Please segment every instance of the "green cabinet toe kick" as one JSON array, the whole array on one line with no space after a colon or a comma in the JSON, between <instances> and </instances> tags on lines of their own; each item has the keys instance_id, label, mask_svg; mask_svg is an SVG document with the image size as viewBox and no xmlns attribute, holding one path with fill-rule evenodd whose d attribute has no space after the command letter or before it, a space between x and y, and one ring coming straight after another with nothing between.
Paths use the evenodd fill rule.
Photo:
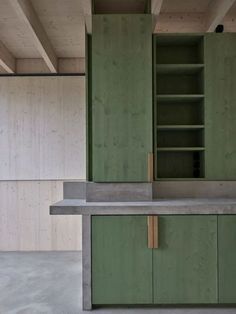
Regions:
<instances>
[{"instance_id":1,"label":"green cabinet toe kick","mask_svg":"<svg viewBox=\"0 0 236 314\"><path fill-rule=\"evenodd\" d=\"M92 289L91 302L94 306L111 305L201 305L236 304L236 255L234 251L236 240L236 215L158 215L158 225L153 237L158 237L156 248L149 248L150 227L146 215L134 216L91 216L91 279Z\"/></svg>"}]
</instances>

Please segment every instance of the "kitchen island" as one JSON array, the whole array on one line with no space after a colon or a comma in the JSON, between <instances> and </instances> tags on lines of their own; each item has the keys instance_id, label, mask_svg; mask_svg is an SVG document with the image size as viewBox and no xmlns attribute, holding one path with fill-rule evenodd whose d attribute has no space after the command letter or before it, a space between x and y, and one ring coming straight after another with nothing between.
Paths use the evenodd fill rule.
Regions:
<instances>
[{"instance_id":1,"label":"kitchen island","mask_svg":"<svg viewBox=\"0 0 236 314\"><path fill-rule=\"evenodd\" d=\"M236 198L196 198L139 200L142 188L149 189L149 185L143 186L137 190L137 183L132 193L134 201L123 201L122 197L127 199L127 189L125 195L120 188L119 193L121 200L112 202L112 189L102 197L103 201L88 201L91 197L85 193L78 193L69 198L71 194L67 192L63 195L67 198L49 207L51 215L82 215L83 271L83 309L90 310L93 306L114 305L201 305L236 304L235 281L235 271L236 255L234 251L236 236ZM101 198L101 185L96 185L99 189L98 198ZM110 184L103 185L103 190L107 188ZM113 192L115 200L117 193ZM80 198L75 198L77 194Z\"/></svg>"}]
</instances>

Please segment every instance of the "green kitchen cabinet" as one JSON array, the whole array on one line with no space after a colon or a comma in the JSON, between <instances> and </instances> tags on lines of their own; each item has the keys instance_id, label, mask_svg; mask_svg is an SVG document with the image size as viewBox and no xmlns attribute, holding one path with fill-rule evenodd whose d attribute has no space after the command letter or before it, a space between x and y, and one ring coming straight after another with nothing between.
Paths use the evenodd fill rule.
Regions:
<instances>
[{"instance_id":1,"label":"green kitchen cabinet","mask_svg":"<svg viewBox=\"0 0 236 314\"><path fill-rule=\"evenodd\" d=\"M147 244L147 217L143 216L94 216L92 219L92 304L152 304L152 250L148 249Z\"/></svg>"},{"instance_id":2,"label":"green kitchen cabinet","mask_svg":"<svg viewBox=\"0 0 236 314\"><path fill-rule=\"evenodd\" d=\"M204 304L217 303L217 216L187 216L160 216L158 225L159 241L159 246L156 250L148 248L148 239L147 216L92 216L92 301L93 305L106 304Z\"/></svg>"},{"instance_id":3,"label":"green kitchen cabinet","mask_svg":"<svg viewBox=\"0 0 236 314\"><path fill-rule=\"evenodd\" d=\"M218 216L218 246L219 250L218 253L219 267L219 303L224 304L228 303L229 304L236 303L236 241L236 215L224 215L222 216Z\"/></svg>"},{"instance_id":4,"label":"green kitchen cabinet","mask_svg":"<svg viewBox=\"0 0 236 314\"><path fill-rule=\"evenodd\" d=\"M91 157L90 174L90 180L97 182L143 182L148 181L148 155L152 150L152 35L152 16L147 14L113 15L93 15L92 51L92 106L90 124L90 151Z\"/></svg>"},{"instance_id":5,"label":"green kitchen cabinet","mask_svg":"<svg viewBox=\"0 0 236 314\"><path fill-rule=\"evenodd\" d=\"M235 81L236 73L236 34L231 33L215 34L205 34L205 123L205 175L206 179L215 180L236 180L236 125L235 121L236 113L236 85Z\"/></svg>"},{"instance_id":6,"label":"green kitchen cabinet","mask_svg":"<svg viewBox=\"0 0 236 314\"><path fill-rule=\"evenodd\" d=\"M217 216L207 216L201 215L197 216L191 215L186 216L159 216L159 248L153 250L153 290L155 304L204 304L217 303Z\"/></svg>"}]
</instances>

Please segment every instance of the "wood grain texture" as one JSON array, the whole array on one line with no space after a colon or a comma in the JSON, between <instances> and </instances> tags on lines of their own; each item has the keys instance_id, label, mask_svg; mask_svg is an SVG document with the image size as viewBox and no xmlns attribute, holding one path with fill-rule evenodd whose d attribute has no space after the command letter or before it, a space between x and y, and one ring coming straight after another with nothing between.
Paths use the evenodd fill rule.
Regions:
<instances>
[{"instance_id":1,"label":"wood grain texture","mask_svg":"<svg viewBox=\"0 0 236 314\"><path fill-rule=\"evenodd\" d=\"M157 216L153 216L153 247L154 249L158 249L159 245L159 217Z\"/></svg>"},{"instance_id":2,"label":"wood grain texture","mask_svg":"<svg viewBox=\"0 0 236 314\"><path fill-rule=\"evenodd\" d=\"M41 23L30 0L9 0L13 8L21 21L25 23L31 35L33 41L37 49L47 65L51 72L57 73L57 57L54 51L54 49L48 37L46 32Z\"/></svg>"},{"instance_id":3,"label":"wood grain texture","mask_svg":"<svg viewBox=\"0 0 236 314\"><path fill-rule=\"evenodd\" d=\"M218 246L219 252L218 251L219 267L219 303L225 304L228 303L232 304L232 303L236 304L236 255L235 251L236 235L236 216L228 215L230 216L218 216L218 242L219 242Z\"/></svg>"},{"instance_id":4,"label":"wood grain texture","mask_svg":"<svg viewBox=\"0 0 236 314\"><path fill-rule=\"evenodd\" d=\"M101 182L138 181L148 181L147 163L148 153L152 151L152 42L151 33L152 21L150 15L138 15L94 15L93 20L93 29L92 44L93 48L92 59L92 150L92 161L93 181Z\"/></svg>"},{"instance_id":5,"label":"wood grain texture","mask_svg":"<svg viewBox=\"0 0 236 314\"><path fill-rule=\"evenodd\" d=\"M42 58L33 58L29 59L25 58L20 58L22 59L16 59L16 73L18 74L27 73L25 74L34 73L32 74L39 73L50 73L50 71ZM85 73L85 58L59 58L58 61L58 73Z\"/></svg>"},{"instance_id":6,"label":"wood grain texture","mask_svg":"<svg viewBox=\"0 0 236 314\"><path fill-rule=\"evenodd\" d=\"M68 179L85 179L85 79L82 77L5 77L0 79L0 149L1 153L0 164L0 180L24 180L59 179L63 180Z\"/></svg>"},{"instance_id":7,"label":"wood grain texture","mask_svg":"<svg viewBox=\"0 0 236 314\"><path fill-rule=\"evenodd\" d=\"M89 2L86 0L39 0L31 0L32 4L41 23L44 28L57 56L60 58L68 58L85 57L85 40L84 17L82 7L81 8L82 2ZM0 38L16 58L40 58L40 55L35 46L28 28L19 18L12 7L9 1L0 1L0 19L1 23Z\"/></svg>"},{"instance_id":8,"label":"wood grain texture","mask_svg":"<svg viewBox=\"0 0 236 314\"><path fill-rule=\"evenodd\" d=\"M62 250L82 250L81 239L81 216L49 216L49 205L63 198L62 186L63 188L63 181L0 181L0 196L1 200L0 215L0 251L39 251Z\"/></svg>"},{"instance_id":9,"label":"wood grain texture","mask_svg":"<svg viewBox=\"0 0 236 314\"><path fill-rule=\"evenodd\" d=\"M9 51L0 40L0 66L8 73L14 73L15 71L15 59Z\"/></svg>"},{"instance_id":10,"label":"wood grain texture","mask_svg":"<svg viewBox=\"0 0 236 314\"><path fill-rule=\"evenodd\" d=\"M235 0L227 0L223 1L219 0L215 0L209 4L208 9L206 13L206 31L209 32L214 32L217 25L221 24L223 19L227 14L229 10L230 12L231 7L235 4Z\"/></svg>"},{"instance_id":11,"label":"wood grain texture","mask_svg":"<svg viewBox=\"0 0 236 314\"><path fill-rule=\"evenodd\" d=\"M143 216L136 216L132 217L128 216L115 216L111 217L103 216L94 216L92 219L92 304L148 304L152 303L152 250L148 249L147 244L147 217Z\"/></svg>"},{"instance_id":12,"label":"wood grain texture","mask_svg":"<svg viewBox=\"0 0 236 314\"><path fill-rule=\"evenodd\" d=\"M154 304L194 304L217 303L217 216L159 216L159 248L153 250Z\"/></svg>"},{"instance_id":13,"label":"wood grain texture","mask_svg":"<svg viewBox=\"0 0 236 314\"><path fill-rule=\"evenodd\" d=\"M154 224L153 217L154 216L148 216L147 219L148 236L148 247L149 249L153 249L154 245L154 227L153 222Z\"/></svg>"},{"instance_id":14,"label":"wood grain texture","mask_svg":"<svg viewBox=\"0 0 236 314\"><path fill-rule=\"evenodd\" d=\"M236 179L236 140L235 142L236 128L235 120L236 112L236 87L235 83L236 67L236 34L223 33L225 34L207 34L205 37L205 61L206 65L205 70L205 119L206 123L205 132L205 145L206 149L205 156L205 173L206 179L215 180L232 180Z\"/></svg>"}]
</instances>

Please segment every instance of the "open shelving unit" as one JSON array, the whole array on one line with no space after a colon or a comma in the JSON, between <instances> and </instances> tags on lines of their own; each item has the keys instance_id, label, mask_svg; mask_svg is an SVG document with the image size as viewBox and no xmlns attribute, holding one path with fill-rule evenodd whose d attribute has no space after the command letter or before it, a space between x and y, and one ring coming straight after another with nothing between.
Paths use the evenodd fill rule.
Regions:
<instances>
[{"instance_id":1,"label":"open shelving unit","mask_svg":"<svg viewBox=\"0 0 236 314\"><path fill-rule=\"evenodd\" d=\"M154 35L154 65L153 69L154 79L154 118L155 180L172 179L199 179L204 178L204 153L205 149L204 144L204 64L203 35Z\"/></svg>"}]
</instances>

